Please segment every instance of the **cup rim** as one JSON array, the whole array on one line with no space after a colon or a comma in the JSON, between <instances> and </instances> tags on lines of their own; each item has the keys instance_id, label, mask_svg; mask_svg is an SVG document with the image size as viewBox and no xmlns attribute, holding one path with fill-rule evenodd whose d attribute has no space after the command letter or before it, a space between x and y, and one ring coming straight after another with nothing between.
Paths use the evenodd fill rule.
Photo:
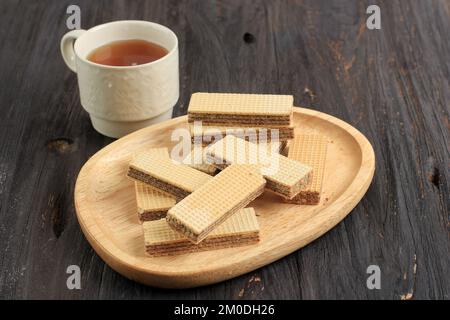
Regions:
<instances>
[{"instance_id":1,"label":"cup rim","mask_svg":"<svg viewBox=\"0 0 450 320\"><path fill-rule=\"evenodd\" d=\"M74 52L77 57L83 62L94 67L97 67L107 69L127 70L132 69L136 69L159 63L160 62L165 60L174 54L178 48L178 38L174 32L169 28L161 24L149 21L143 20L117 20L97 25L93 27L86 30L79 38L75 40L74 47ZM79 55L77 51L77 41L85 34L90 31L96 31L97 29L101 29L113 24L126 24L131 23L148 24L155 25L166 30L173 36L175 40L175 44L171 50L167 54L161 58L154 61L149 62L133 66L117 66L105 65L93 62Z\"/></svg>"}]
</instances>

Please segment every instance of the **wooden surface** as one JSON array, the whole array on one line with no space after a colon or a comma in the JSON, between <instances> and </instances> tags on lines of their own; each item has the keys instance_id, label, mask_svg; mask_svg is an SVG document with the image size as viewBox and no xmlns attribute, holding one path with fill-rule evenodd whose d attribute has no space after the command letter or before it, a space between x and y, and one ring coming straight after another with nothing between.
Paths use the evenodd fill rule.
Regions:
<instances>
[{"instance_id":1,"label":"wooden surface","mask_svg":"<svg viewBox=\"0 0 450 320\"><path fill-rule=\"evenodd\" d=\"M450 298L449 177L449 114L450 6L448 0L336 1L325 0L285 1L181 1L27 1L3 0L0 6L0 84L0 138L0 298L189 298L309 299L314 298L351 299ZM76 220L73 197L76 176L87 159L112 140L101 136L92 129L87 115L80 107L76 76L65 67L59 52L59 41L65 31L66 6L77 3L81 8L83 29L116 19L145 19L165 24L176 32L180 41L180 99L174 115L185 114L190 92L209 91L292 93L297 104L332 114L354 125L372 142L377 160L375 178L366 195L349 217L317 241L277 262L241 277L215 285L186 290L164 290L143 286L126 279L105 265L86 241ZM366 9L369 4L379 4L382 15L382 30L365 29ZM66 268L73 263L81 267L81 290L68 290ZM368 290L366 268L374 263L381 268L381 290Z\"/></svg>"},{"instance_id":2,"label":"wooden surface","mask_svg":"<svg viewBox=\"0 0 450 320\"><path fill-rule=\"evenodd\" d=\"M294 123L296 133L315 133L325 136L329 142L321 203L315 206L302 206L284 203L279 196L267 192L248 205L256 210L260 227L260 242L256 245L168 257L150 258L145 253L143 231L138 219L135 197L134 183L125 177L133 154L152 148L167 147L170 151L178 141L171 141L172 131L184 128L189 134L189 127L186 117L180 117L141 130L114 142L97 153L84 165L77 179L75 190L75 203L78 220L85 235L97 253L114 269L128 278L153 286L168 288L187 288L214 283L238 276L268 264L295 251L321 236L342 220L356 206L367 190L373 177L375 166L374 152L368 140L357 130L341 120L314 110L296 108L294 114Z\"/></svg>"}]
</instances>

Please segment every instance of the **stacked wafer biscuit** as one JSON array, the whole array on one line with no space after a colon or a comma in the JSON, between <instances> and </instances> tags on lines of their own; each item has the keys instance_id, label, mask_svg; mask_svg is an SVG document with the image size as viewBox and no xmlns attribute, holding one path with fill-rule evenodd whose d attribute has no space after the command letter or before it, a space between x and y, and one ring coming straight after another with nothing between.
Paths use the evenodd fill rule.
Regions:
<instances>
[{"instance_id":1,"label":"stacked wafer biscuit","mask_svg":"<svg viewBox=\"0 0 450 320\"><path fill-rule=\"evenodd\" d=\"M208 236L208 234L233 214L244 207L257 197L262 194L266 182L258 171L253 167L246 165L232 165L221 172L189 196L170 209L167 214L167 221L173 228L181 233L194 243L198 243Z\"/></svg>"},{"instance_id":2,"label":"stacked wafer biscuit","mask_svg":"<svg viewBox=\"0 0 450 320\"><path fill-rule=\"evenodd\" d=\"M267 137L267 142L277 139L281 142L285 142L294 137L294 127L288 126L284 126L272 127L268 126L262 127L241 127L235 124L231 126L219 125L201 125L199 121L193 121L189 125L192 143L201 140L203 146L207 145L221 139L224 135L234 135L249 140L259 141L259 136Z\"/></svg>"},{"instance_id":3,"label":"stacked wafer biscuit","mask_svg":"<svg viewBox=\"0 0 450 320\"><path fill-rule=\"evenodd\" d=\"M271 152L262 147L228 134L226 137L215 143L207 149L207 159L220 169L234 163L244 163L253 164L259 168L264 177L267 181L267 189L288 199L294 198L299 192L303 188L309 183L312 172L312 168L297 161L288 158L275 152Z\"/></svg>"},{"instance_id":4,"label":"stacked wafer biscuit","mask_svg":"<svg viewBox=\"0 0 450 320\"><path fill-rule=\"evenodd\" d=\"M148 151L137 154L131 162L129 166L128 177L140 182L147 184L159 190L169 196L175 197L177 199L182 199L191 193L209 180L211 176L188 166L175 162L167 156L167 157L154 156L155 151L153 149Z\"/></svg>"},{"instance_id":5,"label":"stacked wafer biscuit","mask_svg":"<svg viewBox=\"0 0 450 320\"><path fill-rule=\"evenodd\" d=\"M321 193L326 161L327 143L325 137L315 134L298 134L290 144L288 154L288 158L292 159L309 166L312 168L312 174L309 183L303 186L295 197L291 199L285 199L287 202L299 204L314 205L319 203Z\"/></svg>"},{"instance_id":6,"label":"stacked wafer biscuit","mask_svg":"<svg viewBox=\"0 0 450 320\"><path fill-rule=\"evenodd\" d=\"M135 154L129 165L127 176L134 181L135 187L137 208L139 219L143 222L143 226L146 249L149 255L154 256L168 255L246 245L259 241L259 229L253 208L243 208L263 192L266 182L258 171L250 165L237 165L231 166L214 177L198 169L205 169L206 164L200 168L174 161L169 156L167 149L150 149Z\"/></svg>"},{"instance_id":7,"label":"stacked wafer biscuit","mask_svg":"<svg viewBox=\"0 0 450 320\"><path fill-rule=\"evenodd\" d=\"M246 208L240 210L232 216L216 229L203 241L198 244L192 243L187 237L171 228L165 220L152 221L143 223L145 244L148 254L152 256L160 256L184 253L225 248L230 247L253 244L259 242L259 225L253 208Z\"/></svg>"},{"instance_id":8,"label":"stacked wafer biscuit","mask_svg":"<svg viewBox=\"0 0 450 320\"><path fill-rule=\"evenodd\" d=\"M166 148L148 149L134 155L128 170L128 177L134 181L138 217L142 222L146 252L153 257L256 244L260 239L257 215L253 207L245 207L267 190L281 196L280 202L311 205L319 203L325 168L327 145L326 139L318 135L305 134L294 132L292 109L293 97L285 95L221 94L217 93L197 93L192 95L188 111L189 128L193 147L182 161L174 161ZM288 152L280 154L282 148Z\"/></svg>"},{"instance_id":9,"label":"stacked wafer biscuit","mask_svg":"<svg viewBox=\"0 0 450 320\"><path fill-rule=\"evenodd\" d=\"M218 140L225 135L235 135L255 143L261 140L267 141L276 140L280 142L285 142L294 137L294 131L292 113L293 99L292 95L247 94L223 93L203 93L201 92L192 94L188 109L188 120L193 141L201 141L204 145Z\"/></svg>"},{"instance_id":10,"label":"stacked wafer biscuit","mask_svg":"<svg viewBox=\"0 0 450 320\"><path fill-rule=\"evenodd\" d=\"M168 195L151 186L141 182L135 181L135 186L137 209L138 214L140 221L148 221L157 220L165 217L168 210L175 205L176 201L174 197Z\"/></svg>"}]
</instances>

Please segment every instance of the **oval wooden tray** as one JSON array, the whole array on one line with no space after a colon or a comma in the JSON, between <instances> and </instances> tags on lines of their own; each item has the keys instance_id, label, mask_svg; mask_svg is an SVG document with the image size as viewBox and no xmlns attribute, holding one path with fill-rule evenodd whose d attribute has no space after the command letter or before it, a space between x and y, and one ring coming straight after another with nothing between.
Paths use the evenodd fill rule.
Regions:
<instances>
[{"instance_id":1,"label":"oval wooden tray","mask_svg":"<svg viewBox=\"0 0 450 320\"><path fill-rule=\"evenodd\" d=\"M143 236L137 216L133 183L126 178L127 166L132 154L145 148L166 146L171 147L177 143L171 141L171 133L174 128L187 127L186 116L177 118L137 131L110 144L95 154L81 169L75 186L75 201L77 216L83 232L94 249L109 266L126 277L145 284L159 287L180 288L200 286L226 280L248 272L270 263L306 245L319 237L336 225L356 206L368 188L373 177L375 165L375 159L372 147L366 138L357 130L345 122L324 113L302 108L294 108L294 120L297 132L316 132L326 135L329 141L327 160L321 203L316 206L301 206L283 203L276 195L266 193L251 204L257 212L261 230L261 242L256 245L168 257L152 258L145 255Z\"/></svg>"}]
</instances>

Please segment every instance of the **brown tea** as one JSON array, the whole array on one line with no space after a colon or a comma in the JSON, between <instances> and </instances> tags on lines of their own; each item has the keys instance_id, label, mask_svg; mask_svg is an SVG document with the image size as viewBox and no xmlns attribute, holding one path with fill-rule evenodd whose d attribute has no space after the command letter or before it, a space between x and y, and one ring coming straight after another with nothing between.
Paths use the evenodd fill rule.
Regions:
<instances>
[{"instance_id":1,"label":"brown tea","mask_svg":"<svg viewBox=\"0 0 450 320\"><path fill-rule=\"evenodd\" d=\"M135 39L131 40L127 40L115 41L94 49L87 57L88 60L95 63L112 66L133 66L148 63L159 59L165 56L169 52L164 47L148 41L142 40Z\"/></svg>"}]
</instances>

